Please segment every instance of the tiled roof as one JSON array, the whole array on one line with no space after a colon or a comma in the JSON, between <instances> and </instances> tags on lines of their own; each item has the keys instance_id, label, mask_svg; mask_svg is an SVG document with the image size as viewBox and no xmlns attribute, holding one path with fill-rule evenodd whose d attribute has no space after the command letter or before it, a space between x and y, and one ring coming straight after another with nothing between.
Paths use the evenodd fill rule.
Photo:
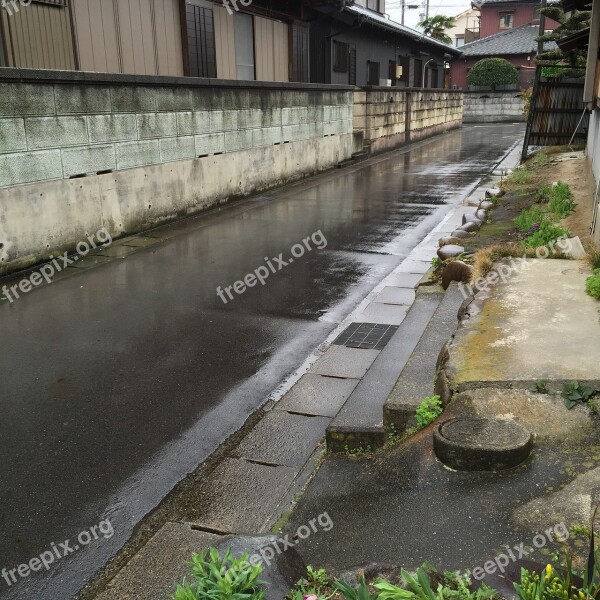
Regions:
<instances>
[{"instance_id":1,"label":"tiled roof","mask_svg":"<svg viewBox=\"0 0 600 600\"><path fill-rule=\"evenodd\" d=\"M525 25L517 28L507 30L464 45L460 48L463 52L463 56L487 56L492 57L510 55L520 55L536 53L537 49L537 43L536 39L539 35L539 27L536 25ZM556 47L555 42L548 42L543 45L545 50L551 49Z\"/></svg>"}]
</instances>

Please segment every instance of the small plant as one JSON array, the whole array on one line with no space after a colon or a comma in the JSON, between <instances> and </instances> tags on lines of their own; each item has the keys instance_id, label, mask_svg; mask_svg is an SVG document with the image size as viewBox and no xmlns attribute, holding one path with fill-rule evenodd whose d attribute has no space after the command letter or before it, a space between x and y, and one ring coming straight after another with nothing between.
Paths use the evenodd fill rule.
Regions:
<instances>
[{"instance_id":1,"label":"small plant","mask_svg":"<svg viewBox=\"0 0 600 600\"><path fill-rule=\"evenodd\" d=\"M524 239L521 243L526 248L537 248L548 245L562 237L568 237L571 235L569 230L559 225L557 225L547 221L542 221L537 231Z\"/></svg>"},{"instance_id":2,"label":"small plant","mask_svg":"<svg viewBox=\"0 0 600 600\"><path fill-rule=\"evenodd\" d=\"M437 256L432 259L432 267L435 269L433 270L437 270L440 268L441 264L439 257L438 258Z\"/></svg>"},{"instance_id":3,"label":"small plant","mask_svg":"<svg viewBox=\"0 0 600 600\"><path fill-rule=\"evenodd\" d=\"M329 576L324 568L316 569L313 566L309 565L307 567L307 573L306 580L313 585L318 588L323 588L330 584L330 580Z\"/></svg>"},{"instance_id":4,"label":"small plant","mask_svg":"<svg viewBox=\"0 0 600 600\"><path fill-rule=\"evenodd\" d=\"M591 296L596 299L600 299L600 268L594 269L593 274L586 279L586 292Z\"/></svg>"},{"instance_id":5,"label":"small plant","mask_svg":"<svg viewBox=\"0 0 600 600\"><path fill-rule=\"evenodd\" d=\"M535 382L534 382L530 388L530 391L543 394L549 394L553 393L553 389L552 391L548 386L546 382L539 380Z\"/></svg>"},{"instance_id":6,"label":"small plant","mask_svg":"<svg viewBox=\"0 0 600 600\"><path fill-rule=\"evenodd\" d=\"M539 205L533 205L530 209L522 211L515 219L515 224L518 230L522 232L527 232L531 231L535 224L540 224L545 218L545 213Z\"/></svg>"},{"instance_id":7,"label":"small plant","mask_svg":"<svg viewBox=\"0 0 600 600\"><path fill-rule=\"evenodd\" d=\"M529 171L526 166L522 165L514 169L512 173L507 177L506 182L510 184L519 185L525 185L529 178Z\"/></svg>"},{"instance_id":8,"label":"small plant","mask_svg":"<svg viewBox=\"0 0 600 600\"><path fill-rule=\"evenodd\" d=\"M443 413L443 406L439 395L433 395L435 396L425 398L416 410L416 419L418 428L421 429L432 423L435 419Z\"/></svg>"},{"instance_id":9,"label":"small plant","mask_svg":"<svg viewBox=\"0 0 600 600\"><path fill-rule=\"evenodd\" d=\"M573 200L573 196L570 188L568 184L559 182L556 185L552 186L550 191L549 210L559 219L564 218L574 211L576 206Z\"/></svg>"},{"instance_id":10,"label":"small plant","mask_svg":"<svg viewBox=\"0 0 600 600\"><path fill-rule=\"evenodd\" d=\"M544 152L539 152L537 153L536 153L532 160L532 162L536 167L540 166L544 166L548 164L550 160L549 156Z\"/></svg>"},{"instance_id":11,"label":"small plant","mask_svg":"<svg viewBox=\"0 0 600 600\"><path fill-rule=\"evenodd\" d=\"M182 583L177 585L173 600L197 600L211 598L222 600L264 600L266 593L261 587L263 583L259 578L263 570L261 565L253 566L248 562L249 554L244 554L239 558L235 558L229 549L221 558L216 548L212 548L208 551L200 554L194 553L190 564L191 570L191 583L184 579Z\"/></svg>"},{"instance_id":12,"label":"small plant","mask_svg":"<svg viewBox=\"0 0 600 600\"><path fill-rule=\"evenodd\" d=\"M596 393L595 389L588 386L583 386L579 381L575 381L563 384L562 394L565 405L568 409L572 409L578 402L588 402L592 396Z\"/></svg>"},{"instance_id":13,"label":"small plant","mask_svg":"<svg viewBox=\"0 0 600 600\"><path fill-rule=\"evenodd\" d=\"M347 443L344 447L344 453L349 456L354 457L361 457L369 454L373 451L370 445L361 446L350 448Z\"/></svg>"},{"instance_id":14,"label":"small plant","mask_svg":"<svg viewBox=\"0 0 600 600\"><path fill-rule=\"evenodd\" d=\"M346 600L377 600L379 593L371 594L371 593L365 579L364 574L359 577L357 589L352 587L346 583L338 580L333 583L333 587L341 593Z\"/></svg>"},{"instance_id":15,"label":"small plant","mask_svg":"<svg viewBox=\"0 0 600 600\"><path fill-rule=\"evenodd\" d=\"M592 270L600 269L600 249L596 248L591 248L593 249L588 250L587 257L588 257L588 261Z\"/></svg>"},{"instance_id":16,"label":"small plant","mask_svg":"<svg viewBox=\"0 0 600 600\"><path fill-rule=\"evenodd\" d=\"M414 599L415 597L414 593L394 585L384 579L378 579L374 584L374 586L379 592L378 600L407 600Z\"/></svg>"}]
</instances>

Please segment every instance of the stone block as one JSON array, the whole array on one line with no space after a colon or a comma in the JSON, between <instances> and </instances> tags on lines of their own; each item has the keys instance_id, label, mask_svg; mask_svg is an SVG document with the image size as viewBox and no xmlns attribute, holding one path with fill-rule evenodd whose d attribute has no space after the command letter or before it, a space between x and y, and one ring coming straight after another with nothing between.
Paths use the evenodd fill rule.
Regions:
<instances>
[{"instance_id":1,"label":"stone block","mask_svg":"<svg viewBox=\"0 0 600 600\"><path fill-rule=\"evenodd\" d=\"M134 86L112 87L110 88L112 112L128 112L137 113L152 112L156 110L156 103L155 88L148 88Z\"/></svg>"},{"instance_id":2,"label":"stone block","mask_svg":"<svg viewBox=\"0 0 600 600\"><path fill-rule=\"evenodd\" d=\"M156 111L163 111L172 112L175 111L188 111L192 110L193 103L192 98L192 90L188 88L180 87L176 88L158 88L155 90L156 102Z\"/></svg>"},{"instance_id":3,"label":"stone block","mask_svg":"<svg viewBox=\"0 0 600 600\"><path fill-rule=\"evenodd\" d=\"M24 120L20 118L7 118L5 119L0 119L0 153L19 151L27 149L27 146L25 133Z\"/></svg>"},{"instance_id":4,"label":"stone block","mask_svg":"<svg viewBox=\"0 0 600 600\"><path fill-rule=\"evenodd\" d=\"M282 109L278 108L268 108L261 111L261 127L282 127Z\"/></svg>"},{"instance_id":5,"label":"stone block","mask_svg":"<svg viewBox=\"0 0 600 600\"><path fill-rule=\"evenodd\" d=\"M100 145L84 147L63 149L62 152L63 174L65 178L71 177L76 175L87 174L116 169L115 147L111 144L109 145Z\"/></svg>"},{"instance_id":6,"label":"stone block","mask_svg":"<svg viewBox=\"0 0 600 600\"><path fill-rule=\"evenodd\" d=\"M300 114L298 110L294 108L283 108L282 111L282 126L298 125L300 122Z\"/></svg>"},{"instance_id":7,"label":"stone block","mask_svg":"<svg viewBox=\"0 0 600 600\"><path fill-rule=\"evenodd\" d=\"M221 111L215 110L210 113L210 132L235 131L238 129L238 111L233 110Z\"/></svg>"},{"instance_id":8,"label":"stone block","mask_svg":"<svg viewBox=\"0 0 600 600\"><path fill-rule=\"evenodd\" d=\"M210 133L212 134L200 135L195 136L195 152L196 156L201 156L221 153L225 151L225 137L224 133Z\"/></svg>"},{"instance_id":9,"label":"stone block","mask_svg":"<svg viewBox=\"0 0 600 600\"><path fill-rule=\"evenodd\" d=\"M56 84L54 90L56 106L56 111L57 115L108 113L111 111L111 105L110 88L108 87L83 85L79 84Z\"/></svg>"},{"instance_id":10,"label":"stone block","mask_svg":"<svg viewBox=\"0 0 600 600\"><path fill-rule=\"evenodd\" d=\"M244 129L251 129L260 128L262 125L262 111L258 109L250 109L246 110L242 110L238 111L238 124L237 128L241 130Z\"/></svg>"},{"instance_id":11,"label":"stone block","mask_svg":"<svg viewBox=\"0 0 600 600\"><path fill-rule=\"evenodd\" d=\"M25 126L28 149L39 149L57 147L64 147L87 144L88 140L86 120L85 116L69 116L65 117L50 116L46 117L34 117L25 119Z\"/></svg>"},{"instance_id":12,"label":"stone block","mask_svg":"<svg viewBox=\"0 0 600 600\"><path fill-rule=\"evenodd\" d=\"M147 141L125 142L116 144L117 169L123 169L152 164L156 164L160 162L159 140L149 140Z\"/></svg>"},{"instance_id":13,"label":"stone block","mask_svg":"<svg viewBox=\"0 0 600 600\"><path fill-rule=\"evenodd\" d=\"M281 143L282 139L282 127L271 127L269 128L253 129L252 147L261 147Z\"/></svg>"},{"instance_id":14,"label":"stone block","mask_svg":"<svg viewBox=\"0 0 600 600\"><path fill-rule=\"evenodd\" d=\"M4 187L22 184L31 182L58 179L62 179L63 175L60 149L42 151L15 153L0 155L0 186Z\"/></svg>"},{"instance_id":15,"label":"stone block","mask_svg":"<svg viewBox=\"0 0 600 600\"><path fill-rule=\"evenodd\" d=\"M194 158L196 156L195 147L195 140L194 136L187 136L185 137L170 138L160 140L160 150L161 162L167 162Z\"/></svg>"},{"instance_id":16,"label":"stone block","mask_svg":"<svg viewBox=\"0 0 600 600\"><path fill-rule=\"evenodd\" d=\"M210 131L210 111L189 111L187 112L181 112L177 114L177 128L179 136L207 133Z\"/></svg>"},{"instance_id":17,"label":"stone block","mask_svg":"<svg viewBox=\"0 0 600 600\"><path fill-rule=\"evenodd\" d=\"M177 135L177 113L149 113L137 115L138 125L139 139L159 138L168 137Z\"/></svg>"},{"instance_id":18,"label":"stone block","mask_svg":"<svg viewBox=\"0 0 600 600\"><path fill-rule=\"evenodd\" d=\"M32 115L43 116L56 114L54 94L54 86L42 84L2 84L3 90L2 94L3 98L0 102L0 114L10 116Z\"/></svg>"},{"instance_id":19,"label":"stone block","mask_svg":"<svg viewBox=\"0 0 600 600\"><path fill-rule=\"evenodd\" d=\"M289 125L282 127L282 137L284 142L290 142L295 141L300 139L300 125Z\"/></svg>"},{"instance_id":20,"label":"stone block","mask_svg":"<svg viewBox=\"0 0 600 600\"><path fill-rule=\"evenodd\" d=\"M136 114L110 114L108 115L92 115L87 117L89 141L92 143L99 143L117 141L136 140L138 135Z\"/></svg>"},{"instance_id":21,"label":"stone block","mask_svg":"<svg viewBox=\"0 0 600 600\"><path fill-rule=\"evenodd\" d=\"M231 132L225 132L225 152L231 152L251 148L253 139L253 130L248 129L246 130Z\"/></svg>"}]
</instances>

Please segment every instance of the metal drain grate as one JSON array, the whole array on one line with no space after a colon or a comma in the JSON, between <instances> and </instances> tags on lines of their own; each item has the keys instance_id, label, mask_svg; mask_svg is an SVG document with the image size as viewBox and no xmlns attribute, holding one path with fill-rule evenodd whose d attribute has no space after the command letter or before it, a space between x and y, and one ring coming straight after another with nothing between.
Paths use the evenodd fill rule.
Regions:
<instances>
[{"instance_id":1,"label":"metal drain grate","mask_svg":"<svg viewBox=\"0 0 600 600\"><path fill-rule=\"evenodd\" d=\"M380 350L384 348L397 330L398 326L393 325L366 323L353 323L332 343L336 345L341 345L351 348Z\"/></svg>"}]
</instances>

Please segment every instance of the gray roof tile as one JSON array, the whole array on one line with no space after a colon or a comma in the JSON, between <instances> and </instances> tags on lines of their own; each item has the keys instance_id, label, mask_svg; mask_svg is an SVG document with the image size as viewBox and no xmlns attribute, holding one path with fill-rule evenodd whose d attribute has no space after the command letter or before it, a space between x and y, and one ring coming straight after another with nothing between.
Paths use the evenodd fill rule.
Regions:
<instances>
[{"instance_id":1,"label":"gray roof tile","mask_svg":"<svg viewBox=\"0 0 600 600\"><path fill-rule=\"evenodd\" d=\"M537 43L536 39L539 35L539 29L537 25L525 25L517 28L507 30L464 45L460 48L463 52L463 56L487 56L492 57L510 55L520 55L536 53L537 49ZM548 42L543 45L545 50L551 49L556 47L555 42Z\"/></svg>"}]
</instances>

